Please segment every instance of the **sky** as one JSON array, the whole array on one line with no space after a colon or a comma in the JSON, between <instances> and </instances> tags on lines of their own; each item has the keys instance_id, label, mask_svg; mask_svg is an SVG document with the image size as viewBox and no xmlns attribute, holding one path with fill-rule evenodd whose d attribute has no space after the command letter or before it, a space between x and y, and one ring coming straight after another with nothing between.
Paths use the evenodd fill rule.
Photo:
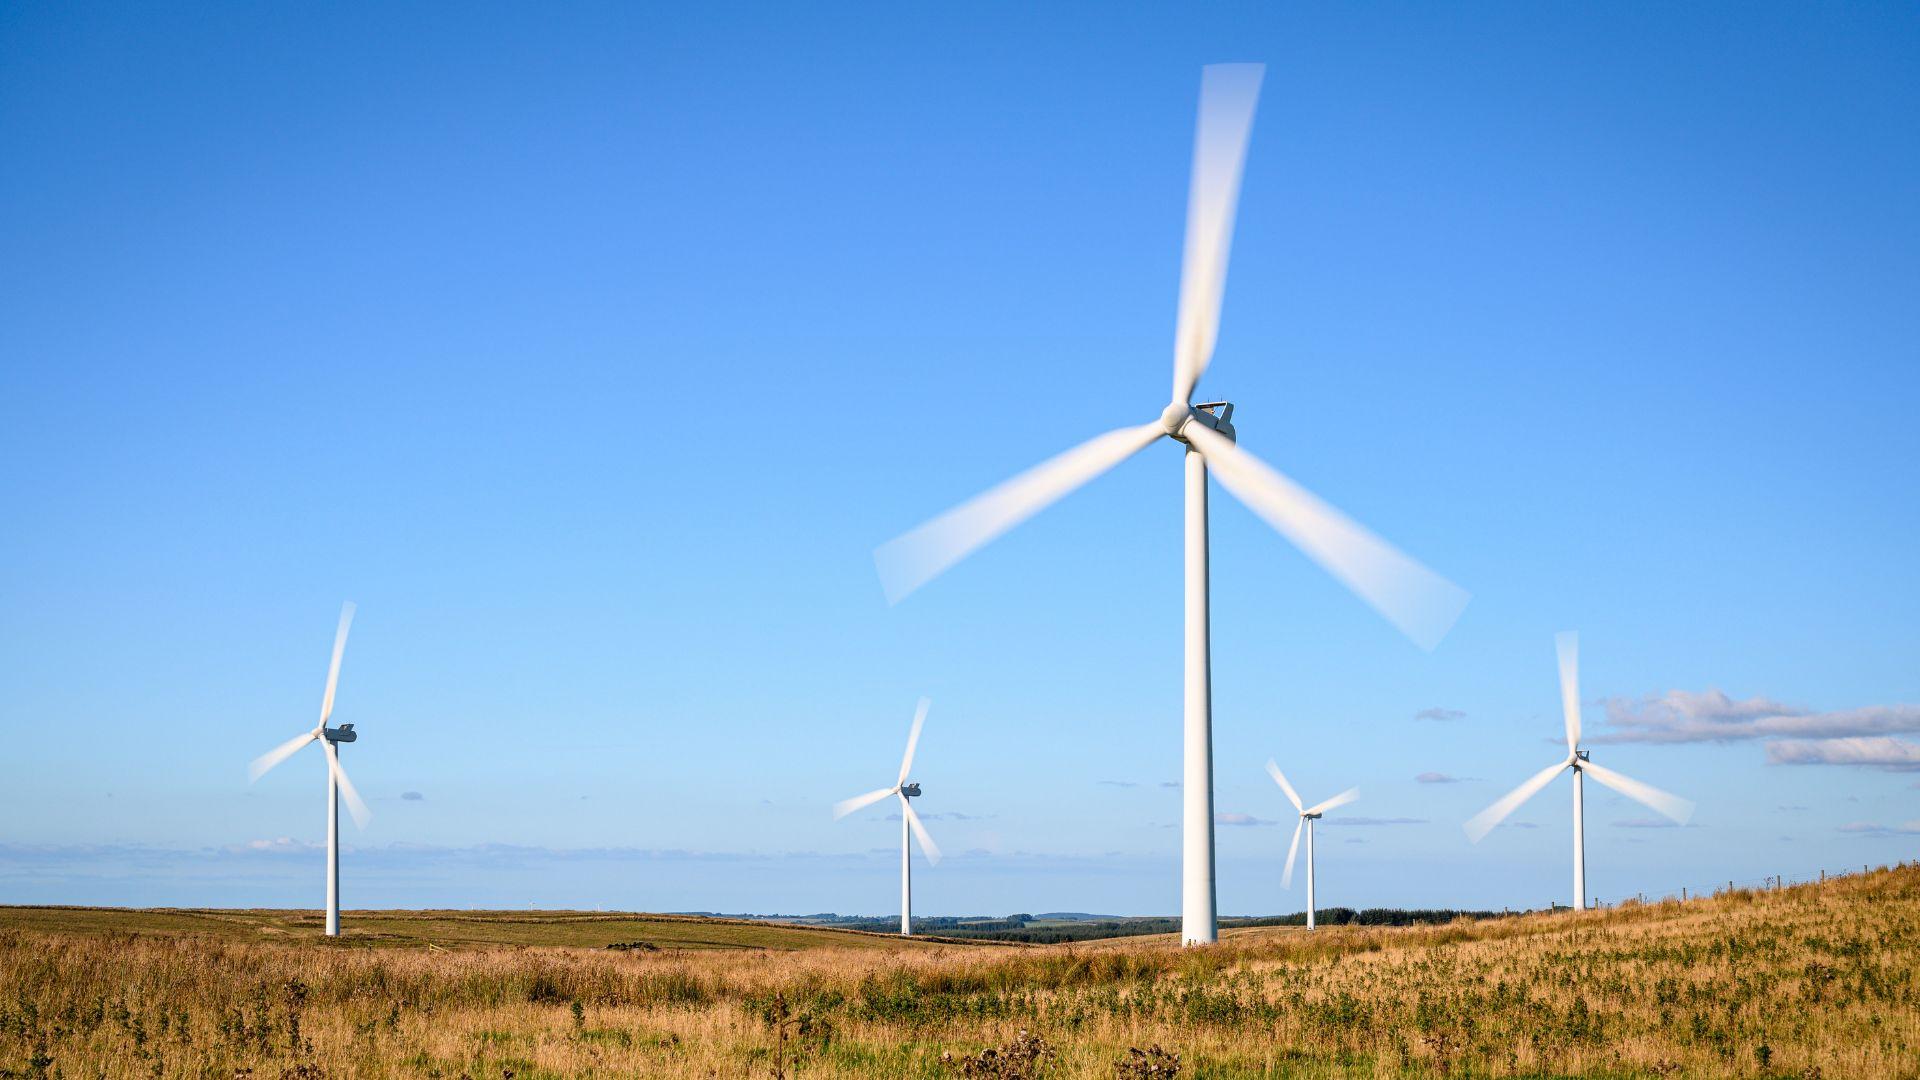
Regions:
<instances>
[{"instance_id":1,"label":"sky","mask_svg":"<svg viewBox=\"0 0 1920 1080\"><path fill-rule=\"evenodd\" d=\"M0 9L0 882L0 902L312 906L321 902L324 765L309 749L250 786L246 762L314 722L341 603L358 603L334 717L362 734L342 755L374 817L346 830L345 905L895 913L899 826L882 805L835 823L832 802L892 782L917 698L933 698L915 772L944 862L914 866L918 911L1170 913L1179 907L1181 540L1178 448L1162 442L890 607L873 568L876 545L1090 435L1157 416L1167 388L1195 101L1204 63L1265 62L1217 351L1200 392L1233 400L1239 443L1474 594L1452 634L1430 654L1414 646L1216 486L1212 514L1214 737L1221 912L1300 911L1304 883L1281 889L1290 811L1262 767L1274 757L1309 801L1361 787L1318 834L1322 905L1532 907L1569 900L1569 782L1562 778L1476 846L1460 823L1563 752L1552 635L1580 631L1584 711L1594 759L1699 804L1686 828L1589 784L1587 881L1603 901L1911 859L1920 843L1920 490L1920 10L1902 5L787 5L8 6Z\"/></svg>"}]
</instances>

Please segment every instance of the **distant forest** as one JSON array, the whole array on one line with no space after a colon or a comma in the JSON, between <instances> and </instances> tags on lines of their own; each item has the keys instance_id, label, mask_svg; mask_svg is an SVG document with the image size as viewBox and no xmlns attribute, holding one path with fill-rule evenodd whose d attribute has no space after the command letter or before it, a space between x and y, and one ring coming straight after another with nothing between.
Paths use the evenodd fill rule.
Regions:
<instances>
[{"instance_id":1,"label":"distant forest","mask_svg":"<svg viewBox=\"0 0 1920 1080\"><path fill-rule=\"evenodd\" d=\"M1175 917L1040 916L1017 914L1003 917L916 916L913 921L914 933L949 938L1006 941L1046 944L1141 935L1178 933L1181 921ZM1321 925L1358 925L1403 926L1418 924L1445 924L1461 918L1478 920L1504 917L1512 912L1443 909L1331 908L1320 909L1316 921ZM898 932L899 917L840 916L826 913L778 920L884 933ZM1220 918L1222 928L1305 925L1305 912L1282 916Z\"/></svg>"}]
</instances>

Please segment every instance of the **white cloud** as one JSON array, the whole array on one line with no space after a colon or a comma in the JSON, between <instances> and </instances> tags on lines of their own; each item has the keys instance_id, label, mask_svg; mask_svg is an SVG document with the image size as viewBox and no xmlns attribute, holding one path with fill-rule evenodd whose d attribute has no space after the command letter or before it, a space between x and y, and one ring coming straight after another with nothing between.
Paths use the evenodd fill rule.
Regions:
<instances>
[{"instance_id":1,"label":"white cloud","mask_svg":"<svg viewBox=\"0 0 1920 1080\"><path fill-rule=\"evenodd\" d=\"M1424 784L1450 784L1470 781L1477 778L1451 776L1445 773L1434 771L1418 773L1414 778L1416 782Z\"/></svg>"},{"instance_id":2,"label":"white cloud","mask_svg":"<svg viewBox=\"0 0 1920 1080\"><path fill-rule=\"evenodd\" d=\"M298 841L288 837L280 837L269 839L253 839L242 844L230 845L227 850L236 854L257 853L292 853L320 850L320 845L304 841Z\"/></svg>"},{"instance_id":3,"label":"white cloud","mask_svg":"<svg viewBox=\"0 0 1920 1080\"><path fill-rule=\"evenodd\" d=\"M1445 722L1457 721L1466 718L1465 711L1436 706L1418 711L1413 717L1417 720L1425 720Z\"/></svg>"},{"instance_id":4,"label":"white cloud","mask_svg":"<svg viewBox=\"0 0 1920 1080\"><path fill-rule=\"evenodd\" d=\"M1260 826L1273 825L1274 821L1263 819L1244 813L1218 813L1215 820L1217 824L1240 826Z\"/></svg>"},{"instance_id":5,"label":"white cloud","mask_svg":"<svg viewBox=\"0 0 1920 1080\"><path fill-rule=\"evenodd\" d=\"M1427 823L1427 819L1404 817L1337 816L1325 819L1325 824L1355 826L1387 826L1421 824Z\"/></svg>"},{"instance_id":6,"label":"white cloud","mask_svg":"<svg viewBox=\"0 0 1920 1080\"><path fill-rule=\"evenodd\" d=\"M1895 704L1822 713L1760 697L1736 700L1716 688L1701 692L1676 690L1635 700L1616 698L1604 700L1608 726L1588 741L1595 743L1671 743L1720 742L1772 738L1830 739L1920 731L1920 706Z\"/></svg>"},{"instance_id":7,"label":"white cloud","mask_svg":"<svg viewBox=\"0 0 1920 1080\"><path fill-rule=\"evenodd\" d=\"M1854 737L1850 738L1795 740L1777 740L1766 744L1766 754L1769 764L1792 765L1808 765L1815 764L1861 766L1897 771L1920 771L1920 745L1888 737Z\"/></svg>"},{"instance_id":8,"label":"white cloud","mask_svg":"<svg viewBox=\"0 0 1920 1080\"><path fill-rule=\"evenodd\" d=\"M1839 826L1837 831L1845 833L1879 836L1907 835L1920 834L1920 820L1914 820L1895 825L1889 826L1865 822L1854 822Z\"/></svg>"}]
</instances>

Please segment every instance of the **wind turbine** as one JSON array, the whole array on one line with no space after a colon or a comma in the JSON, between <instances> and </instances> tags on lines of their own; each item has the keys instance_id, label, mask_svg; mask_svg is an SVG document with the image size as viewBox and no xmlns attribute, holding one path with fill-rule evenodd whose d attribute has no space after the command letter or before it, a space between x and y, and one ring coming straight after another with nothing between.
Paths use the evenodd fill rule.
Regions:
<instances>
[{"instance_id":1,"label":"wind turbine","mask_svg":"<svg viewBox=\"0 0 1920 1080\"><path fill-rule=\"evenodd\" d=\"M1573 868L1574 910L1586 909L1584 842L1583 779L1589 773L1597 781L1645 805L1679 824L1685 824L1695 808L1692 802L1591 762L1588 751L1578 748L1582 731L1578 682L1578 635L1570 631L1555 635L1568 757L1547 767L1465 823L1464 828L1471 842L1478 843L1487 833L1567 768L1573 771Z\"/></svg>"},{"instance_id":2,"label":"wind turbine","mask_svg":"<svg viewBox=\"0 0 1920 1080\"><path fill-rule=\"evenodd\" d=\"M894 785L841 801L833 807L835 821L890 796L897 796L900 801L902 824L901 847L901 936L911 936L911 887L909 830L918 841L930 864L937 864L942 855L908 800L922 795L921 784L907 780L917 745L930 705L930 699L922 697L918 703L898 775Z\"/></svg>"},{"instance_id":3,"label":"wind turbine","mask_svg":"<svg viewBox=\"0 0 1920 1080\"><path fill-rule=\"evenodd\" d=\"M1306 928L1311 931L1316 925L1313 821L1323 816L1325 812L1347 804L1358 798L1359 788L1351 788L1310 808L1304 807L1301 800L1276 763L1270 759L1266 769L1299 813L1299 821L1292 839L1283 874L1283 888L1289 889L1303 829L1306 835L1307 899Z\"/></svg>"},{"instance_id":4,"label":"wind turbine","mask_svg":"<svg viewBox=\"0 0 1920 1080\"><path fill-rule=\"evenodd\" d=\"M878 547L875 560L890 602L896 602L969 554L1164 436L1182 444L1185 452L1183 869L1182 934L1185 944L1212 943L1218 938L1214 884L1209 616L1208 477L1210 468L1231 493L1425 649L1441 640L1467 602L1466 594L1236 445L1230 402L1192 402L1193 390L1213 354L1244 156L1264 68L1254 63L1204 68L1193 159L1170 402L1153 421L1100 434Z\"/></svg>"},{"instance_id":5,"label":"wind turbine","mask_svg":"<svg viewBox=\"0 0 1920 1080\"><path fill-rule=\"evenodd\" d=\"M330 937L339 935L339 801L343 795L357 825L363 829L370 817L370 812L340 765L337 744L357 741L353 724L344 724L336 728L326 727L332 711L343 653L355 606L351 601L343 605L335 641L318 723L313 729L302 733L255 759L248 768L251 783L310 743L318 740L324 748L327 765L327 872L325 934Z\"/></svg>"}]
</instances>

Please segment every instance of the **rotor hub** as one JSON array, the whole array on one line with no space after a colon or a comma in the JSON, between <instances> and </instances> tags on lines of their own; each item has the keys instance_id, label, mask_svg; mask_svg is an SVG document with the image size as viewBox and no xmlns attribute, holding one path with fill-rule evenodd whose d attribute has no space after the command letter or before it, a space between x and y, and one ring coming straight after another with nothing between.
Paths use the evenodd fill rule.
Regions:
<instances>
[{"instance_id":1,"label":"rotor hub","mask_svg":"<svg viewBox=\"0 0 1920 1080\"><path fill-rule=\"evenodd\" d=\"M1196 405L1176 401L1169 404L1160 417L1160 424L1169 436L1179 441L1186 442L1183 433L1189 423L1199 422L1231 440L1236 440L1236 432L1230 421L1233 411L1233 404L1223 401L1204 402Z\"/></svg>"},{"instance_id":2,"label":"rotor hub","mask_svg":"<svg viewBox=\"0 0 1920 1080\"><path fill-rule=\"evenodd\" d=\"M1160 417L1161 424L1169 436L1180 440L1182 430L1191 418L1192 408L1183 402L1176 401L1169 404Z\"/></svg>"}]
</instances>

